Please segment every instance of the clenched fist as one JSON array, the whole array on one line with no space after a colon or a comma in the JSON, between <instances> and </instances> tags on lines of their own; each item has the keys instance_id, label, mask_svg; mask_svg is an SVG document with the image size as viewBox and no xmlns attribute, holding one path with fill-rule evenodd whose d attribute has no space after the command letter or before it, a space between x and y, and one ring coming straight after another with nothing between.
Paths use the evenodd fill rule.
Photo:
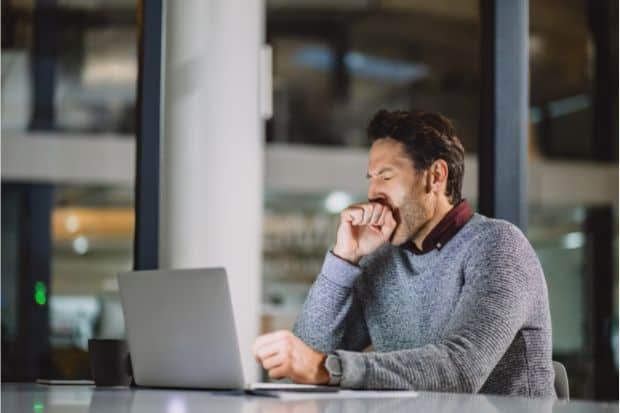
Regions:
<instances>
[{"instance_id":1,"label":"clenched fist","mask_svg":"<svg viewBox=\"0 0 620 413\"><path fill-rule=\"evenodd\" d=\"M296 383L307 384L327 384L329 380L329 374L324 366L326 355L316 351L308 346L287 329L259 336L255 341L252 350L255 358L268 373L270 378L275 379L289 378Z\"/></svg>"},{"instance_id":2,"label":"clenched fist","mask_svg":"<svg viewBox=\"0 0 620 413\"><path fill-rule=\"evenodd\" d=\"M370 203L358 204L350 206L343 211L340 216L340 223L338 228L336 245L333 250L334 254L352 263L357 264L361 258L371 253L385 243L389 241L391 236L397 225L391 210L389 207L379 203L372 202Z\"/></svg>"}]
</instances>

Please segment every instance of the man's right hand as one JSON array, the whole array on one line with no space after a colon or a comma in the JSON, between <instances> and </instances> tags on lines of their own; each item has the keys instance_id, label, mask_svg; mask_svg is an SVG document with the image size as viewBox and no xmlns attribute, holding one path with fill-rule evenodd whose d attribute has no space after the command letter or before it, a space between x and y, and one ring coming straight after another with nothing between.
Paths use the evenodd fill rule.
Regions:
<instances>
[{"instance_id":1,"label":"man's right hand","mask_svg":"<svg viewBox=\"0 0 620 413\"><path fill-rule=\"evenodd\" d=\"M356 204L345 209L340 216L340 223L338 228L336 245L332 251L335 255L352 263L357 264L361 258L371 253L385 243L389 241L391 236L397 225L390 208L379 203L373 202L372 203Z\"/></svg>"}]
</instances>

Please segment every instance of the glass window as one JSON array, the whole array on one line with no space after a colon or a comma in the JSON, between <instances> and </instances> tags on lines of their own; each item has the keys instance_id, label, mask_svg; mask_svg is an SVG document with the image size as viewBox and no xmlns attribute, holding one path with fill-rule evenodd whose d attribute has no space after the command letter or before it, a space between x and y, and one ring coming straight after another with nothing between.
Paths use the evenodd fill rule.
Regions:
<instances>
[{"instance_id":1,"label":"glass window","mask_svg":"<svg viewBox=\"0 0 620 413\"><path fill-rule=\"evenodd\" d=\"M50 314L50 334L53 368L65 377L89 377L89 364L84 362L88 341L91 337L124 338L124 321L118 293L117 276L118 272L132 269L134 218L132 188L105 186L78 186L58 185L55 189L55 198L52 213L52 259L49 302Z\"/></svg>"},{"instance_id":2,"label":"glass window","mask_svg":"<svg viewBox=\"0 0 620 413\"><path fill-rule=\"evenodd\" d=\"M92 337L123 337L124 329L116 282L116 273L132 268L134 214L131 164L127 166L127 176L95 168L80 157L108 155L134 139L137 66L136 1L88 2L63 0L39 10L45 2L2 2L2 136L10 153L4 153L28 172L16 175L3 167L2 190L2 326L3 380L33 380L40 377L61 378L89 378L90 374L86 342ZM75 159L68 157L63 148L76 149L75 144L67 138L84 138ZM110 142L105 154L99 154L102 142ZM43 165L47 175L33 173ZM126 152L113 157L127 159ZM27 141L29 146L26 152L21 145ZM100 146L89 150L91 142Z\"/></svg>"},{"instance_id":3,"label":"glass window","mask_svg":"<svg viewBox=\"0 0 620 413\"><path fill-rule=\"evenodd\" d=\"M477 5L472 3L455 11L431 6L429 2L383 2L372 4L329 5L325 3L316 6L268 2L267 26L268 40L274 51L274 115L267 131L268 142L291 142L318 145L366 146L365 128L372 115L380 109L420 109L440 112L453 119L467 151L475 153L477 149L479 85L479 23ZM442 36L428 35L442 27Z\"/></svg>"},{"instance_id":4,"label":"glass window","mask_svg":"<svg viewBox=\"0 0 620 413\"><path fill-rule=\"evenodd\" d=\"M617 208L618 166L617 149L618 135L617 122L606 118L606 108L617 108L618 93L608 93L610 80L617 82L617 3L603 1L574 3L530 2L530 102L531 106L530 163L528 182L537 199L530 203L528 235L542 263L549 289L553 327L554 358L565 364L570 376L571 398L597 398L599 383L617 380L617 310L618 306L617 289L618 270L617 263ZM601 304L612 302L605 317L601 313ZM612 360L612 352L615 363L601 364L600 360ZM611 153L601 154L601 148L608 148ZM611 79L604 78L606 69Z\"/></svg>"}]
</instances>

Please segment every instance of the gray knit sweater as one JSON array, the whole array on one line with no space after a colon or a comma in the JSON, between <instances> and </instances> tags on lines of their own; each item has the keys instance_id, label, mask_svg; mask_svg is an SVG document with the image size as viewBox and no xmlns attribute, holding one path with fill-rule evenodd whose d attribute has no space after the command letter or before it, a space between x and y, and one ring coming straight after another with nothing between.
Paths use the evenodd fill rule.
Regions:
<instances>
[{"instance_id":1,"label":"gray knit sweater","mask_svg":"<svg viewBox=\"0 0 620 413\"><path fill-rule=\"evenodd\" d=\"M294 326L294 333L310 346L324 353L335 352L341 357L343 371L341 387L360 389L407 389L450 392L487 393L536 397L554 397L550 316L545 278L537 256L520 230L510 223L475 214L443 248L418 256L406 249L386 244L355 266L329 253ZM370 345L375 349L371 352L360 352Z\"/></svg>"}]
</instances>

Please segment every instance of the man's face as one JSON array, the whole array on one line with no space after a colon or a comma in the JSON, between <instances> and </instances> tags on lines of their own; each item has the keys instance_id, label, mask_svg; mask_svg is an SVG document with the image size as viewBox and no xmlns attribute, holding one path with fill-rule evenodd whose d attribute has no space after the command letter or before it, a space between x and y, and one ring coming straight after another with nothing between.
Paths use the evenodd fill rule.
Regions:
<instances>
[{"instance_id":1,"label":"man's face","mask_svg":"<svg viewBox=\"0 0 620 413\"><path fill-rule=\"evenodd\" d=\"M412 239L431 218L435 200L426 188L426 183L428 171L416 172L410 159L407 155L403 144L391 138L382 138L374 142L369 152L368 173L369 186L368 195L369 201L381 203L390 207L397 224L390 241L394 245L401 245Z\"/></svg>"}]
</instances>

